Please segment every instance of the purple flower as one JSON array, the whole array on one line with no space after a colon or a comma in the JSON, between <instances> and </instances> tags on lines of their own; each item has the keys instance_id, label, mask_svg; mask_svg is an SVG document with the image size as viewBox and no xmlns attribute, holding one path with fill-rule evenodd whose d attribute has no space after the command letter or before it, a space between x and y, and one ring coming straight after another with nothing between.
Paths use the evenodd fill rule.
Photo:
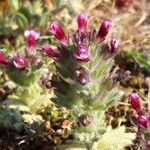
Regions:
<instances>
[{"instance_id":1,"label":"purple flower","mask_svg":"<svg viewBox=\"0 0 150 150\"><path fill-rule=\"evenodd\" d=\"M77 18L78 27L79 31L85 32L84 31L86 30L88 19L86 15L84 14L80 14Z\"/></svg>"},{"instance_id":2,"label":"purple flower","mask_svg":"<svg viewBox=\"0 0 150 150\"><path fill-rule=\"evenodd\" d=\"M101 25L97 35L97 38L101 40L104 40L106 35L107 35L112 26L112 22L109 20L104 20Z\"/></svg>"},{"instance_id":3,"label":"purple flower","mask_svg":"<svg viewBox=\"0 0 150 150\"><path fill-rule=\"evenodd\" d=\"M147 128L149 123L149 121L148 117L144 115L140 115L138 118L138 124L140 127L144 127Z\"/></svg>"},{"instance_id":4,"label":"purple flower","mask_svg":"<svg viewBox=\"0 0 150 150\"><path fill-rule=\"evenodd\" d=\"M135 109L138 113L141 112L141 108L138 94L136 93L132 93L132 95L131 93L129 97L129 101L131 104L133 109Z\"/></svg>"},{"instance_id":5,"label":"purple flower","mask_svg":"<svg viewBox=\"0 0 150 150\"><path fill-rule=\"evenodd\" d=\"M30 50L34 48L36 44L36 40L39 38L40 34L39 33L34 31L35 30L26 30L24 33L24 35L27 39L28 49Z\"/></svg>"},{"instance_id":6,"label":"purple flower","mask_svg":"<svg viewBox=\"0 0 150 150\"><path fill-rule=\"evenodd\" d=\"M26 57L20 56L15 56L14 58L13 56L12 62L15 67L20 70L25 70L28 66L28 62Z\"/></svg>"},{"instance_id":7,"label":"purple flower","mask_svg":"<svg viewBox=\"0 0 150 150\"><path fill-rule=\"evenodd\" d=\"M53 21L55 22L50 23L48 29L49 27L49 31L54 34L55 37L62 42L62 43L67 44L67 36L66 36L62 27L59 22Z\"/></svg>"},{"instance_id":8,"label":"purple flower","mask_svg":"<svg viewBox=\"0 0 150 150\"><path fill-rule=\"evenodd\" d=\"M6 65L8 62L8 60L6 56L1 52L0 53L0 64Z\"/></svg>"},{"instance_id":9,"label":"purple flower","mask_svg":"<svg viewBox=\"0 0 150 150\"><path fill-rule=\"evenodd\" d=\"M119 41L115 39L112 39L110 43L110 47L109 52L112 54L117 53L119 48Z\"/></svg>"},{"instance_id":10,"label":"purple flower","mask_svg":"<svg viewBox=\"0 0 150 150\"><path fill-rule=\"evenodd\" d=\"M43 53L50 57L55 58L53 59L58 59L59 55L59 53L54 51L49 45L46 44L42 46Z\"/></svg>"},{"instance_id":11,"label":"purple flower","mask_svg":"<svg viewBox=\"0 0 150 150\"><path fill-rule=\"evenodd\" d=\"M73 54L75 58L79 61L84 62L88 62L90 59L91 54L89 50L88 51L87 47L82 45L83 46L79 46L79 47L74 54Z\"/></svg>"}]
</instances>

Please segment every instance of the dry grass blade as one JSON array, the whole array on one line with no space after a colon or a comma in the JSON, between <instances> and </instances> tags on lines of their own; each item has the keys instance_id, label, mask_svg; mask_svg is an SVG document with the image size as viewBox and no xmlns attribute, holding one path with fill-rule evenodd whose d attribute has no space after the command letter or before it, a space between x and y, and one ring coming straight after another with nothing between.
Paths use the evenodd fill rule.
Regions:
<instances>
[{"instance_id":1,"label":"dry grass blade","mask_svg":"<svg viewBox=\"0 0 150 150\"><path fill-rule=\"evenodd\" d=\"M104 0L91 0L93 1L89 0L83 0L85 8L87 8L89 11L93 9L103 1Z\"/></svg>"}]
</instances>

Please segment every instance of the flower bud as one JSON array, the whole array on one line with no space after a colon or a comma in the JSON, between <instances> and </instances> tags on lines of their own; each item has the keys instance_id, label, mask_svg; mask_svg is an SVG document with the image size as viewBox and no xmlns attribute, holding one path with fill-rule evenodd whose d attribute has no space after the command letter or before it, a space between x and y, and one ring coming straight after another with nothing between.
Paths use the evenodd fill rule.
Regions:
<instances>
[{"instance_id":1,"label":"flower bud","mask_svg":"<svg viewBox=\"0 0 150 150\"><path fill-rule=\"evenodd\" d=\"M109 53L110 52L112 54L117 53L119 48L119 41L115 39L112 39L110 45Z\"/></svg>"},{"instance_id":2,"label":"flower bud","mask_svg":"<svg viewBox=\"0 0 150 150\"><path fill-rule=\"evenodd\" d=\"M147 128L148 126L149 121L148 117L144 115L140 115L138 118L138 126Z\"/></svg>"},{"instance_id":3,"label":"flower bud","mask_svg":"<svg viewBox=\"0 0 150 150\"><path fill-rule=\"evenodd\" d=\"M6 65L8 62L8 60L6 56L1 52L0 53L0 64Z\"/></svg>"},{"instance_id":4,"label":"flower bud","mask_svg":"<svg viewBox=\"0 0 150 150\"><path fill-rule=\"evenodd\" d=\"M56 38L62 42L62 43L67 44L67 38L65 34L61 25L59 25L61 24L57 22L53 22L49 24L49 28L48 26L50 32L53 33Z\"/></svg>"},{"instance_id":5,"label":"flower bud","mask_svg":"<svg viewBox=\"0 0 150 150\"><path fill-rule=\"evenodd\" d=\"M80 67L82 68L80 68L76 70L75 71L76 81L82 85L86 85L90 80L90 76L88 70L85 70L87 69Z\"/></svg>"},{"instance_id":6,"label":"flower bud","mask_svg":"<svg viewBox=\"0 0 150 150\"><path fill-rule=\"evenodd\" d=\"M133 3L134 0L116 0L115 3L116 7L120 9L125 8L126 6L126 8L130 7Z\"/></svg>"},{"instance_id":7,"label":"flower bud","mask_svg":"<svg viewBox=\"0 0 150 150\"><path fill-rule=\"evenodd\" d=\"M28 67L28 63L27 58L20 56L15 56L12 60L13 65L20 70L24 70Z\"/></svg>"},{"instance_id":8,"label":"flower bud","mask_svg":"<svg viewBox=\"0 0 150 150\"><path fill-rule=\"evenodd\" d=\"M104 40L106 35L107 35L109 31L112 26L112 22L109 20L104 20L101 25L97 35L97 38L101 40Z\"/></svg>"},{"instance_id":9,"label":"flower bud","mask_svg":"<svg viewBox=\"0 0 150 150\"><path fill-rule=\"evenodd\" d=\"M42 49L44 53L45 54L50 57L56 59L58 59L59 55L59 53L55 52L50 46L46 44L46 45L43 46Z\"/></svg>"},{"instance_id":10,"label":"flower bud","mask_svg":"<svg viewBox=\"0 0 150 150\"><path fill-rule=\"evenodd\" d=\"M115 76L113 80L116 82L120 82L129 78L131 73L130 71L126 71L122 73L121 73L116 76Z\"/></svg>"},{"instance_id":11,"label":"flower bud","mask_svg":"<svg viewBox=\"0 0 150 150\"><path fill-rule=\"evenodd\" d=\"M75 58L79 61L84 62L88 62L90 59L91 54L87 48L86 46L79 46L79 47L74 54L73 54Z\"/></svg>"},{"instance_id":12,"label":"flower bud","mask_svg":"<svg viewBox=\"0 0 150 150\"><path fill-rule=\"evenodd\" d=\"M131 93L129 97L129 101L131 104L133 109L134 109L138 112L142 111L141 110L141 108L138 94L136 93L132 93L132 95Z\"/></svg>"},{"instance_id":13,"label":"flower bud","mask_svg":"<svg viewBox=\"0 0 150 150\"><path fill-rule=\"evenodd\" d=\"M89 79L88 75L84 74L80 74L78 78L78 82L82 85L86 85L89 81Z\"/></svg>"},{"instance_id":14,"label":"flower bud","mask_svg":"<svg viewBox=\"0 0 150 150\"><path fill-rule=\"evenodd\" d=\"M79 31L83 31L84 32L86 30L88 19L86 15L82 14L80 14L77 18L78 27Z\"/></svg>"},{"instance_id":15,"label":"flower bud","mask_svg":"<svg viewBox=\"0 0 150 150\"><path fill-rule=\"evenodd\" d=\"M40 34L36 32L33 30L26 30L24 33L24 35L27 39L28 49L30 50L35 47L36 41L38 39L40 35Z\"/></svg>"}]
</instances>

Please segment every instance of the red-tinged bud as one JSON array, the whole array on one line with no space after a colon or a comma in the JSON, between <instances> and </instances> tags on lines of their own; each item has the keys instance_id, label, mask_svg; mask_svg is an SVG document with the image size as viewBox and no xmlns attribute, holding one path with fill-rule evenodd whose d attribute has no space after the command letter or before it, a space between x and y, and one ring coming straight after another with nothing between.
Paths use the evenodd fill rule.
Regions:
<instances>
[{"instance_id":1,"label":"red-tinged bud","mask_svg":"<svg viewBox=\"0 0 150 150\"><path fill-rule=\"evenodd\" d=\"M90 59L91 54L89 50L88 50L86 46L79 46L79 47L74 54L74 57L79 61L84 62L88 62Z\"/></svg>"},{"instance_id":2,"label":"red-tinged bud","mask_svg":"<svg viewBox=\"0 0 150 150\"><path fill-rule=\"evenodd\" d=\"M126 71L124 72L117 75L119 76L114 77L114 81L117 82L119 82L125 80L129 78L131 73L130 71Z\"/></svg>"},{"instance_id":3,"label":"red-tinged bud","mask_svg":"<svg viewBox=\"0 0 150 150\"><path fill-rule=\"evenodd\" d=\"M88 19L86 15L85 14L81 14L77 17L78 29L78 30L84 32L86 30Z\"/></svg>"},{"instance_id":4,"label":"red-tinged bud","mask_svg":"<svg viewBox=\"0 0 150 150\"><path fill-rule=\"evenodd\" d=\"M129 102L131 103L133 110L134 108L137 112L137 113L141 112L141 108L138 94L136 93L132 93L133 94L130 94L129 98Z\"/></svg>"},{"instance_id":5,"label":"red-tinged bud","mask_svg":"<svg viewBox=\"0 0 150 150\"><path fill-rule=\"evenodd\" d=\"M8 60L6 56L1 52L0 53L0 64L6 65L8 62Z\"/></svg>"},{"instance_id":6,"label":"red-tinged bud","mask_svg":"<svg viewBox=\"0 0 150 150\"><path fill-rule=\"evenodd\" d=\"M21 70L25 70L28 66L28 61L26 57L19 56L15 56L12 60L13 65L18 69Z\"/></svg>"},{"instance_id":7,"label":"red-tinged bud","mask_svg":"<svg viewBox=\"0 0 150 150\"><path fill-rule=\"evenodd\" d=\"M112 26L112 22L109 20L104 20L101 25L97 35L97 38L101 41L105 39L105 38Z\"/></svg>"},{"instance_id":8,"label":"red-tinged bud","mask_svg":"<svg viewBox=\"0 0 150 150\"><path fill-rule=\"evenodd\" d=\"M138 118L138 126L141 127L147 128L149 123L149 121L148 117L144 115L140 115Z\"/></svg>"},{"instance_id":9,"label":"red-tinged bud","mask_svg":"<svg viewBox=\"0 0 150 150\"><path fill-rule=\"evenodd\" d=\"M78 82L82 85L86 85L89 81L89 79L88 75L84 74L80 74L78 78Z\"/></svg>"},{"instance_id":10,"label":"red-tinged bud","mask_svg":"<svg viewBox=\"0 0 150 150\"><path fill-rule=\"evenodd\" d=\"M27 38L28 50L32 50L35 46L36 44L36 40L39 38L40 34L39 33L34 31L35 30L27 30L24 32L24 36Z\"/></svg>"},{"instance_id":11,"label":"red-tinged bud","mask_svg":"<svg viewBox=\"0 0 150 150\"><path fill-rule=\"evenodd\" d=\"M116 4L115 2L116 7L118 7L120 9L127 7L130 7L133 3L134 0L116 0Z\"/></svg>"},{"instance_id":12,"label":"red-tinged bud","mask_svg":"<svg viewBox=\"0 0 150 150\"><path fill-rule=\"evenodd\" d=\"M89 73L87 71L83 70L76 70L75 74L77 79L77 82L81 84L82 85L86 85L89 81Z\"/></svg>"},{"instance_id":13,"label":"red-tinged bud","mask_svg":"<svg viewBox=\"0 0 150 150\"><path fill-rule=\"evenodd\" d=\"M68 42L67 37L68 36L66 36L62 27L59 22L53 21L55 22L50 23L48 29L49 27L49 31L53 34L54 34L55 37L62 42L62 43L67 44L67 40Z\"/></svg>"},{"instance_id":14,"label":"red-tinged bud","mask_svg":"<svg viewBox=\"0 0 150 150\"><path fill-rule=\"evenodd\" d=\"M118 52L119 48L119 41L115 39L112 39L110 45L109 53L114 54Z\"/></svg>"},{"instance_id":15,"label":"red-tinged bud","mask_svg":"<svg viewBox=\"0 0 150 150\"><path fill-rule=\"evenodd\" d=\"M46 44L47 45L45 45L42 47L43 53L52 58L57 59L58 59L59 55L59 53L54 51L50 46Z\"/></svg>"}]
</instances>

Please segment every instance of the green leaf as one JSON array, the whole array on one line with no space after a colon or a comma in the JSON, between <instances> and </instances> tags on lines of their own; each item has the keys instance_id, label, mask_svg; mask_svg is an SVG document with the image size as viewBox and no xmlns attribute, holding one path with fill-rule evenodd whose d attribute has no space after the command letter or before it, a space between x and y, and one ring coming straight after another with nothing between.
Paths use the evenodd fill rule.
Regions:
<instances>
[{"instance_id":1,"label":"green leaf","mask_svg":"<svg viewBox=\"0 0 150 150\"><path fill-rule=\"evenodd\" d=\"M6 107L7 108L2 109L4 108L0 108L0 129L6 128L7 129L13 129L18 131L19 132L23 129L22 126L23 128L21 120L21 116L20 112L16 109L17 110L11 109L10 109Z\"/></svg>"},{"instance_id":2,"label":"green leaf","mask_svg":"<svg viewBox=\"0 0 150 150\"><path fill-rule=\"evenodd\" d=\"M27 87L33 85L33 83L37 82L39 79L41 74L41 70L40 69L29 71L28 73L21 71L16 68L12 66L13 67L11 67L7 70L9 78L17 84L19 84L19 85Z\"/></svg>"},{"instance_id":3,"label":"green leaf","mask_svg":"<svg viewBox=\"0 0 150 150\"><path fill-rule=\"evenodd\" d=\"M132 57L130 58L134 59L134 61L138 63L141 68L148 70L150 70L150 60L149 62L150 58L150 54L149 56L147 52L147 54L143 52L135 51L131 51L126 54L124 55L128 55L125 57Z\"/></svg>"},{"instance_id":4,"label":"green leaf","mask_svg":"<svg viewBox=\"0 0 150 150\"><path fill-rule=\"evenodd\" d=\"M28 20L25 15L21 13L17 13L16 17L16 21L19 27L24 29L25 28L26 28L28 24Z\"/></svg>"},{"instance_id":5,"label":"green leaf","mask_svg":"<svg viewBox=\"0 0 150 150\"><path fill-rule=\"evenodd\" d=\"M24 6L19 9L19 13L23 14L28 20L32 17L32 15L29 9L30 8L28 8Z\"/></svg>"},{"instance_id":6,"label":"green leaf","mask_svg":"<svg viewBox=\"0 0 150 150\"><path fill-rule=\"evenodd\" d=\"M126 127L122 126L118 128L113 130L108 131L104 134L102 136L97 142L95 142L92 148L92 150L123 150L125 146L131 145L132 144L132 140L136 139L135 138L135 134L133 133L125 133L125 128Z\"/></svg>"},{"instance_id":7,"label":"green leaf","mask_svg":"<svg viewBox=\"0 0 150 150\"><path fill-rule=\"evenodd\" d=\"M45 12L44 14L43 12L43 15L40 19L39 26L43 27L47 25L47 21L48 23L50 18L49 17L49 12Z\"/></svg>"}]
</instances>

